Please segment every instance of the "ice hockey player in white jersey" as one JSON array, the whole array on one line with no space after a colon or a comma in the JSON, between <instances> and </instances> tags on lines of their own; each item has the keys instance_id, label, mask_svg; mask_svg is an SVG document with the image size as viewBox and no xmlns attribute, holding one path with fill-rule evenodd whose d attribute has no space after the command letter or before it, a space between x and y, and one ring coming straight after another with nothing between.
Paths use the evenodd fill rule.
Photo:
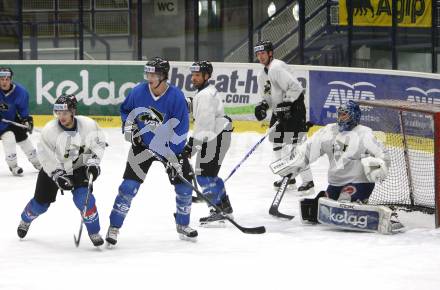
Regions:
<instances>
[{"instance_id":1,"label":"ice hockey player in white jersey","mask_svg":"<svg viewBox=\"0 0 440 290\"><path fill-rule=\"evenodd\" d=\"M43 167L40 171L37 179L34 197L28 202L21 215L21 220L17 230L18 235L21 239L25 237L33 220L47 211L51 203L55 202L58 190L65 191L72 191L73 199L76 207L80 210L81 214L84 209L88 190L87 186L90 177L96 180L100 173L100 162L103 156L106 144L103 133L96 122L90 118L83 116L76 116L77 101L74 95L61 95L54 104L54 113L57 118L47 123L41 133L41 140L37 147L40 160ZM99 233L100 229L99 218L94 195L90 194L84 216L82 217L90 238L94 246L101 246L104 242Z\"/></svg>"},{"instance_id":2,"label":"ice hockey player in white jersey","mask_svg":"<svg viewBox=\"0 0 440 290\"><path fill-rule=\"evenodd\" d=\"M300 202L301 214L304 221L317 222L348 229L364 231L374 231L384 233L390 233L403 227L397 219L397 215L386 207L368 205L368 200L377 182L383 181L386 177L391 163L387 152L381 142L376 139L371 128L359 124L361 117L361 110L356 102L350 100L338 108L337 123L329 124L319 130L307 141L296 148L295 153L290 159L280 160L271 165L273 172L282 176L295 175L323 155L327 155L330 163L328 171L328 186L325 192L321 191L315 199L304 199Z\"/></svg>"},{"instance_id":3,"label":"ice hockey player in white jersey","mask_svg":"<svg viewBox=\"0 0 440 290\"><path fill-rule=\"evenodd\" d=\"M222 100L216 88L209 83L213 70L212 64L208 61L195 61L190 68L192 75L192 82L194 87L197 88L197 92L192 101L192 109L194 121L194 125L193 136L189 140L184 149L184 154L189 157L197 153L195 171L197 183L202 187L202 193L213 203L222 209L231 218L233 210L228 196L226 193L224 182L218 175L221 166L224 158L230 146L232 130L232 120L225 114ZM214 208L211 208L209 216L200 218L200 224L207 227L222 226L226 223L223 215L218 213Z\"/></svg>"},{"instance_id":4,"label":"ice hockey player in white jersey","mask_svg":"<svg viewBox=\"0 0 440 290\"><path fill-rule=\"evenodd\" d=\"M306 122L306 110L304 102L304 89L298 81L288 69L287 65L282 61L274 58L273 53L273 44L269 41L264 40L259 42L254 46L254 51L260 63L264 65L257 78L258 86L258 91L263 100L255 107L255 116L260 122L266 118L268 109L272 109L272 116L270 122L270 128L278 121L275 131L268 137L273 144L274 160L278 160L283 156L288 155L292 152L294 147L305 138L309 123ZM310 169L306 168L300 175L302 180L302 185L298 187L298 191L304 195L309 193L314 186L312 173ZM281 180L273 182L276 189L280 188ZM289 181L289 187L296 183L295 177Z\"/></svg>"}]
</instances>

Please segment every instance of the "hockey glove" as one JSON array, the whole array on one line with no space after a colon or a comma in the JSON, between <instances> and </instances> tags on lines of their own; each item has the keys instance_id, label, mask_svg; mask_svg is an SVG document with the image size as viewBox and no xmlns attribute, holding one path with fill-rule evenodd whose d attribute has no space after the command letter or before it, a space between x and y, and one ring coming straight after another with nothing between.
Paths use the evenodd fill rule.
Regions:
<instances>
[{"instance_id":1,"label":"hockey glove","mask_svg":"<svg viewBox=\"0 0 440 290\"><path fill-rule=\"evenodd\" d=\"M254 113L257 120L260 121L264 120L267 116L267 111L269 108L269 107L268 103L264 100L263 99L255 108L255 109Z\"/></svg>"},{"instance_id":2,"label":"hockey glove","mask_svg":"<svg viewBox=\"0 0 440 290\"><path fill-rule=\"evenodd\" d=\"M183 154L180 154L176 156L178 158L170 158L166 164L166 171L170 179L173 181L177 178L178 178L179 174L181 177L183 173L182 167L183 165L183 161L184 157L181 155ZM174 161L171 160L175 159L174 160Z\"/></svg>"},{"instance_id":3,"label":"hockey glove","mask_svg":"<svg viewBox=\"0 0 440 290\"><path fill-rule=\"evenodd\" d=\"M183 158L191 158L193 154L193 145L194 141L193 137L190 137L181 154Z\"/></svg>"},{"instance_id":4,"label":"hockey glove","mask_svg":"<svg viewBox=\"0 0 440 290\"><path fill-rule=\"evenodd\" d=\"M57 184L56 185L62 190L72 190L73 188L73 183L72 176L67 175L66 171L61 169L58 169L51 173L53 181Z\"/></svg>"},{"instance_id":5,"label":"hockey glove","mask_svg":"<svg viewBox=\"0 0 440 290\"><path fill-rule=\"evenodd\" d=\"M28 117L22 118L20 119L20 123L28 127L26 129L29 134L32 134L34 127L33 117L29 115Z\"/></svg>"},{"instance_id":6,"label":"hockey glove","mask_svg":"<svg viewBox=\"0 0 440 290\"><path fill-rule=\"evenodd\" d=\"M362 167L363 165L364 172L368 180L373 183L374 182L381 182L385 180L385 179L388 174L388 167L386 163L383 159L373 157L369 156L371 157L366 157L361 159Z\"/></svg>"},{"instance_id":7,"label":"hockey glove","mask_svg":"<svg viewBox=\"0 0 440 290\"><path fill-rule=\"evenodd\" d=\"M287 121L292 118L292 107L293 103L291 102L281 102L283 103L279 103L275 109L275 113L278 120L282 123Z\"/></svg>"},{"instance_id":8,"label":"hockey glove","mask_svg":"<svg viewBox=\"0 0 440 290\"><path fill-rule=\"evenodd\" d=\"M88 178L91 173L93 176L93 181L95 181L100 174L100 171L99 160L95 158L91 158L87 160L86 165L86 174Z\"/></svg>"},{"instance_id":9,"label":"hockey glove","mask_svg":"<svg viewBox=\"0 0 440 290\"><path fill-rule=\"evenodd\" d=\"M139 129L137 125L133 123L131 124L126 124L124 127L124 136L125 140L132 143L133 145L134 146L138 146L142 145L142 139L140 134L139 136Z\"/></svg>"}]
</instances>

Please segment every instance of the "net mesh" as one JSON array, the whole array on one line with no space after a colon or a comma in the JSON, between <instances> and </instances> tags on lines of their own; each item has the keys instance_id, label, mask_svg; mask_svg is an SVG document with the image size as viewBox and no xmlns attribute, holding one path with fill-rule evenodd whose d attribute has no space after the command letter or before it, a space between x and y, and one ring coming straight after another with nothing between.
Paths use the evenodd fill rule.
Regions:
<instances>
[{"instance_id":1,"label":"net mesh","mask_svg":"<svg viewBox=\"0 0 440 290\"><path fill-rule=\"evenodd\" d=\"M361 106L362 112L362 124L371 127L374 131L377 138L383 142L391 158L391 163L388 176L385 181L377 184L369 200L370 204L381 204L430 209L435 209L434 139L434 128L433 115L430 113L407 111L408 107L403 110L398 108L383 107L379 105L375 106Z\"/></svg>"}]
</instances>

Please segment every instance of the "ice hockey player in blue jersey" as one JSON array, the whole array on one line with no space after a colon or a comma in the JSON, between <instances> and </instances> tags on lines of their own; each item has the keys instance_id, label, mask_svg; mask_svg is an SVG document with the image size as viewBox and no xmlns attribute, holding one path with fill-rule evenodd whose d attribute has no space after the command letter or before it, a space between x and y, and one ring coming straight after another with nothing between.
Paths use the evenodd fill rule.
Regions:
<instances>
[{"instance_id":1,"label":"ice hockey player in blue jersey","mask_svg":"<svg viewBox=\"0 0 440 290\"><path fill-rule=\"evenodd\" d=\"M192 179L189 161L181 154L184 148L187 134L189 129L189 116L187 102L181 90L167 82L170 67L168 61L160 57L156 57L146 63L144 70L144 77L146 81L139 84L132 89L120 108L124 134L125 139L132 143L128 156L122 183L119 187L110 217L110 224L106 238L109 245L116 245L119 231L130 208L133 199L139 191L140 186L145 180L152 163L158 159L151 155L151 151L168 161L167 171L170 182L174 187L176 195L176 206L175 219L177 231L181 239L188 240L195 240L198 234L196 230L189 227L192 198L192 189L178 178L178 173L188 180Z\"/></svg>"},{"instance_id":2,"label":"ice hockey player in blue jersey","mask_svg":"<svg viewBox=\"0 0 440 290\"><path fill-rule=\"evenodd\" d=\"M232 217L232 207L225 189L224 182L218 175L223 160L230 146L232 130L233 131L231 119L225 115L223 103L216 88L209 83L213 70L212 64L208 61L195 61L190 68L192 75L192 82L194 87L198 90L192 101L191 105L193 113L194 123L193 136L189 140L184 150L184 154L190 157L192 155L197 154L195 172L197 181L203 190L203 194L213 203L219 207L230 217ZM211 208L209 216L200 218L200 225L208 227L225 226L225 217L214 209L216 208Z\"/></svg>"},{"instance_id":3,"label":"ice hockey player in blue jersey","mask_svg":"<svg viewBox=\"0 0 440 290\"><path fill-rule=\"evenodd\" d=\"M16 147L17 143L28 159L37 170L41 170L41 165L37 157L37 154L34 146L28 137L28 133L32 133L33 127L33 119L29 112L29 95L26 89L21 85L12 81L13 72L10 68L4 67L0 67L0 138L2 141L5 154L5 158L9 168L13 175L19 176L23 174L23 169L18 165ZM20 124L28 128L19 127Z\"/></svg>"},{"instance_id":4,"label":"ice hockey player in blue jersey","mask_svg":"<svg viewBox=\"0 0 440 290\"><path fill-rule=\"evenodd\" d=\"M100 229L99 217L93 193L87 198L89 178L91 174L94 182L100 173L100 162L103 156L106 145L104 134L95 121L85 116L76 116L77 101L74 95L61 95L54 104L54 114L58 117L47 123L41 133L41 139L37 146L39 157L43 167L38 176L34 196L27 204L21 215L21 220L17 230L18 236L24 239L32 222L40 215L47 211L51 203L55 202L58 190L72 192L74 204L79 209L91 240L95 247L105 243L99 233ZM83 212L87 200L86 213Z\"/></svg>"}]
</instances>

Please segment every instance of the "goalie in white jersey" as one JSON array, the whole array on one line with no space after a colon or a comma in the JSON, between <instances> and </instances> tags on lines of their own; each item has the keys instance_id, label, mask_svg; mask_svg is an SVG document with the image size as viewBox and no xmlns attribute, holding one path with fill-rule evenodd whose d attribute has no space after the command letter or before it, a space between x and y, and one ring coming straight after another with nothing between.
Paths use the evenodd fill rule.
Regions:
<instances>
[{"instance_id":1,"label":"goalie in white jersey","mask_svg":"<svg viewBox=\"0 0 440 290\"><path fill-rule=\"evenodd\" d=\"M65 191L72 191L73 200L77 208L81 211L82 217L90 238L95 247L105 243L99 233L100 229L99 218L94 196L90 192L85 213L83 212L87 198L89 176L96 180L100 173L99 165L104 153L106 144L103 133L95 121L85 116L75 116L77 107L77 101L74 95L61 95L54 104L54 113L57 118L46 124L41 133L41 139L37 147L39 158L43 167L40 171L37 180L34 196L27 204L21 215L21 221L17 230L18 236L23 239L28 232L31 222L40 215L47 211L51 203L55 202L58 190Z\"/></svg>"},{"instance_id":2,"label":"goalie in white jersey","mask_svg":"<svg viewBox=\"0 0 440 290\"><path fill-rule=\"evenodd\" d=\"M367 205L369 197L373 191L376 182L382 182L386 177L391 163L389 156L382 143L376 139L371 128L359 124L361 117L361 111L357 103L350 100L345 104L341 105L338 109L337 123L329 124L319 130L307 141L296 148L294 156L290 159L277 161L271 165L272 171L285 177L291 173L293 177L307 166L315 161L322 155L327 155L330 163L328 171L328 186L326 191L321 191L315 199L304 199L300 201L302 220L314 223L318 222L330 225L354 230L373 231L384 233L390 233L403 227L397 219L397 215L388 208L384 207Z\"/></svg>"},{"instance_id":3,"label":"goalie in white jersey","mask_svg":"<svg viewBox=\"0 0 440 290\"><path fill-rule=\"evenodd\" d=\"M277 121L276 130L268 137L273 144L274 158L276 160L287 154L282 151L287 151L288 156L292 150L292 146L295 147L304 137L309 128L310 123L306 122L306 110L304 100L304 89L298 81L292 74L284 62L273 57L273 46L271 42L263 40L256 44L254 51L259 61L264 67L258 75L257 81L259 94L263 99L255 108L255 115L258 121L262 121L266 118L268 109L272 109L272 116L270 122L271 128ZM310 193L314 186L312 173L308 167L301 174L302 184L297 190L304 195ZM281 184L281 180L274 182L274 186L277 190ZM296 183L295 178L291 178L288 185L292 185Z\"/></svg>"},{"instance_id":4,"label":"goalie in white jersey","mask_svg":"<svg viewBox=\"0 0 440 290\"><path fill-rule=\"evenodd\" d=\"M189 140L184 149L184 153L188 158L197 153L195 174L197 181L203 189L202 193L213 203L219 207L227 214L231 217L233 210L225 189L224 181L218 175L222 163L226 153L230 146L232 129L232 121L229 117L225 115L223 103L216 88L209 83L213 70L212 64L208 61L198 61L193 63L190 68L192 75L192 82L194 86L198 90L191 103L194 121L194 125L193 136ZM223 226L225 222L225 217L221 214L217 213L215 209L211 207L209 216L200 219L201 226Z\"/></svg>"}]
</instances>

